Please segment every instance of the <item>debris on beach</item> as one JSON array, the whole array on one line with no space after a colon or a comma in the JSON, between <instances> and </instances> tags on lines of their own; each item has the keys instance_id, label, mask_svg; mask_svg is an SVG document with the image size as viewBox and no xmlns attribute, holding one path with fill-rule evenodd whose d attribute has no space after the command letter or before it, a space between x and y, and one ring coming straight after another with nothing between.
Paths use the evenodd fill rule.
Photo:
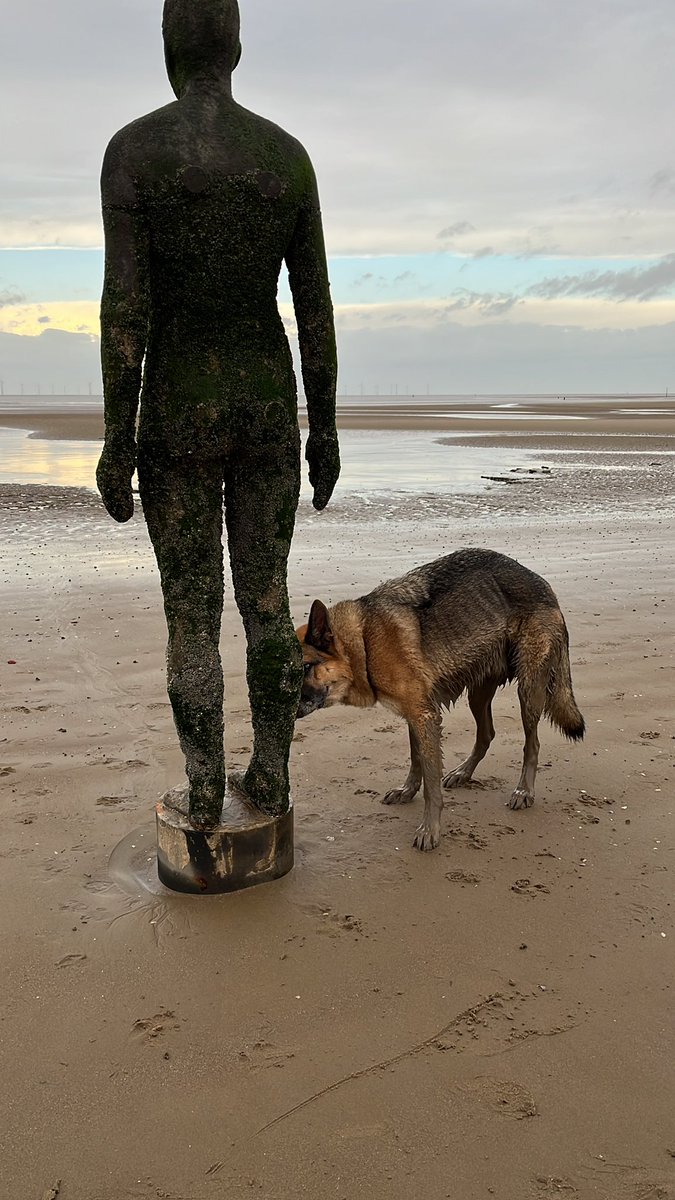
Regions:
<instances>
[{"instance_id":1,"label":"debris on beach","mask_svg":"<svg viewBox=\"0 0 675 1200\"><path fill-rule=\"evenodd\" d=\"M521 479L513 479L506 476L499 476L481 475L481 478L493 482L497 482L509 484L523 484L528 481Z\"/></svg>"},{"instance_id":2,"label":"debris on beach","mask_svg":"<svg viewBox=\"0 0 675 1200\"><path fill-rule=\"evenodd\" d=\"M511 473L518 473L534 475L541 474L552 474L552 467L542 465L539 467L521 467L511 468Z\"/></svg>"}]
</instances>

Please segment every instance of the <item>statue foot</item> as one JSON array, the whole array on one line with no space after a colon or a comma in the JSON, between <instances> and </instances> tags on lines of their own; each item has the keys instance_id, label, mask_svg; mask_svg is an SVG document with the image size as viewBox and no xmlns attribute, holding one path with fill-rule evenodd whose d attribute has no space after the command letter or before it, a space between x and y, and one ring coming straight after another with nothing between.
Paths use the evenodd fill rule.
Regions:
<instances>
[{"instance_id":1,"label":"statue foot","mask_svg":"<svg viewBox=\"0 0 675 1200\"><path fill-rule=\"evenodd\" d=\"M290 806L289 794L287 781L283 781L271 771L264 771L251 765L245 772L228 772L227 779L228 786L234 788L243 794L254 806L267 815L275 817L285 814Z\"/></svg>"},{"instance_id":2,"label":"statue foot","mask_svg":"<svg viewBox=\"0 0 675 1200\"><path fill-rule=\"evenodd\" d=\"M203 831L215 829L220 825L223 807L225 788L225 780L206 785L202 783L198 785L192 783L186 788L190 823L194 829Z\"/></svg>"}]
</instances>

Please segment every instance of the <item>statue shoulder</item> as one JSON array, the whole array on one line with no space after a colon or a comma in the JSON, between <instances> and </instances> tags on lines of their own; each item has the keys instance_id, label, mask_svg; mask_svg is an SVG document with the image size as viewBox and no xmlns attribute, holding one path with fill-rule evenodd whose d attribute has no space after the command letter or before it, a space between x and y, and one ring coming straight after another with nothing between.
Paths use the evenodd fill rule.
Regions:
<instances>
[{"instance_id":1,"label":"statue shoulder","mask_svg":"<svg viewBox=\"0 0 675 1200\"><path fill-rule=\"evenodd\" d=\"M273 145L290 166L298 170L303 170L313 177L313 166L308 152L302 143L286 130L268 119L240 107L240 112L244 118L251 126L261 144Z\"/></svg>"},{"instance_id":2,"label":"statue shoulder","mask_svg":"<svg viewBox=\"0 0 675 1200\"><path fill-rule=\"evenodd\" d=\"M171 132L175 124L174 110L176 106L174 102L139 118L128 124L115 133L108 144L104 155L101 174L101 184L104 206L118 206L127 207L134 204L137 184L144 174L155 148L160 155L167 142L171 145Z\"/></svg>"},{"instance_id":3,"label":"statue shoulder","mask_svg":"<svg viewBox=\"0 0 675 1200\"><path fill-rule=\"evenodd\" d=\"M153 144L163 145L170 136L176 122L178 104L174 101L134 120L116 132L111 139L105 152L104 163L109 162L117 164L125 160L130 163L147 157L152 150Z\"/></svg>"}]
</instances>

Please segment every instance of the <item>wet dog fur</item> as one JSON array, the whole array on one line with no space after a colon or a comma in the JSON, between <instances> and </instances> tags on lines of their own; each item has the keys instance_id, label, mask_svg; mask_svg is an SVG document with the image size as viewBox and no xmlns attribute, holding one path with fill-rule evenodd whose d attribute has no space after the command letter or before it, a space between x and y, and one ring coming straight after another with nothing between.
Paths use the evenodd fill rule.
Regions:
<instances>
[{"instance_id":1,"label":"wet dog fur","mask_svg":"<svg viewBox=\"0 0 675 1200\"><path fill-rule=\"evenodd\" d=\"M409 803L424 785L424 818L415 835L414 846L429 851L439 845L443 790L469 782L495 736L491 706L496 689L516 679L525 738L522 773L509 801L512 809L532 806L539 752L538 723L543 714L570 740L582 740L586 728L572 691L567 625L549 583L511 558L487 549L464 549L380 585L361 599L342 601L329 609L319 599L313 603L308 622L296 631L303 648L304 677L297 717L337 704L371 708L379 701L402 716L408 723L411 759L409 772L404 784L383 796L383 804ZM453 706L465 690L476 725L476 741L467 759L443 777L441 750L441 708Z\"/></svg>"}]
</instances>

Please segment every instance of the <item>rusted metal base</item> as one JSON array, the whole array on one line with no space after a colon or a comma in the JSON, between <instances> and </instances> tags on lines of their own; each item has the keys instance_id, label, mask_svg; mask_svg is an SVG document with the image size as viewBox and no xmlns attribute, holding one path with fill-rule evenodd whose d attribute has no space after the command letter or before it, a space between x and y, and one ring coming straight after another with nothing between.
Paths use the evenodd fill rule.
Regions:
<instances>
[{"instance_id":1,"label":"rusted metal base","mask_svg":"<svg viewBox=\"0 0 675 1200\"><path fill-rule=\"evenodd\" d=\"M227 788L220 825L212 830L198 831L190 825L188 817L188 794L186 785L166 794L156 808L158 876L164 885L177 892L197 894L214 894L231 892L265 883L281 877L292 869L294 861L293 826L293 808L279 817L271 817L252 806L242 793L232 788Z\"/></svg>"}]
</instances>

